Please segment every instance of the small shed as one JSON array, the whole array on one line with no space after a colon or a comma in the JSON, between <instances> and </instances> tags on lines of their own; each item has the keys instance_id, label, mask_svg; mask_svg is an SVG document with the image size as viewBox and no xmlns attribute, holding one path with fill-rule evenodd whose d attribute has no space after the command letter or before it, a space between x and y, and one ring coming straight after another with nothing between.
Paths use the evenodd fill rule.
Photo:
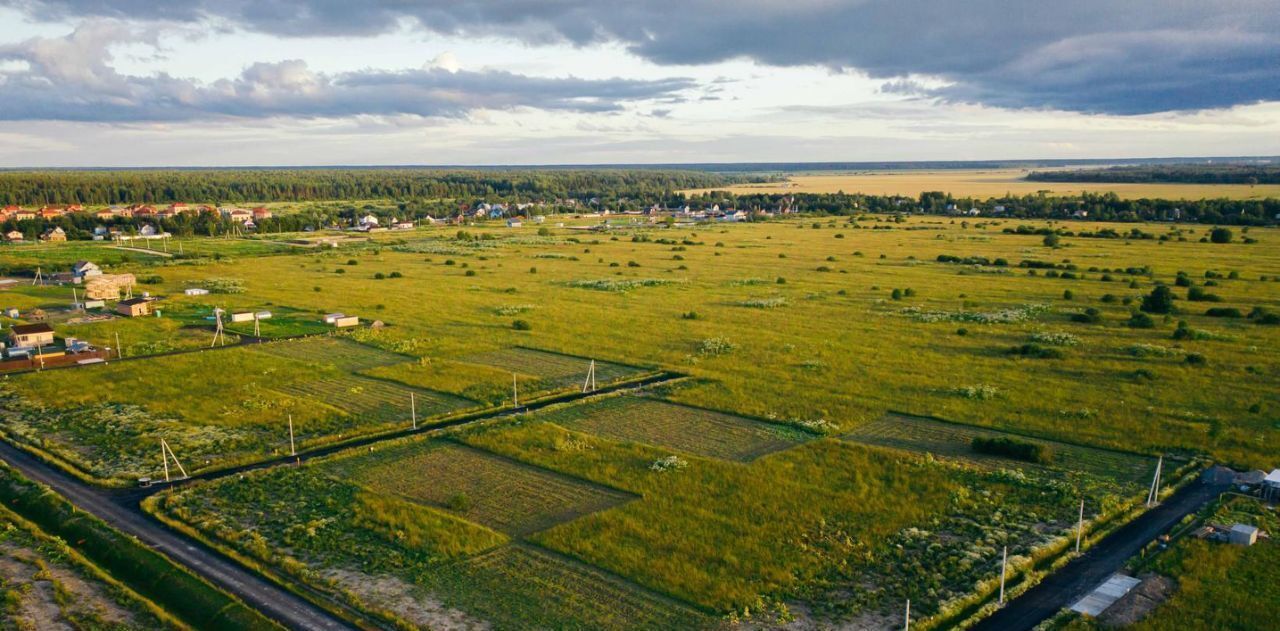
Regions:
<instances>
[{"instance_id":1,"label":"small shed","mask_svg":"<svg viewBox=\"0 0 1280 631\"><path fill-rule=\"evenodd\" d=\"M256 319L260 320L264 320L272 318L272 313L269 311L260 311L255 314Z\"/></svg>"},{"instance_id":2,"label":"small shed","mask_svg":"<svg viewBox=\"0 0 1280 631\"><path fill-rule=\"evenodd\" d=\"M85 300L82 306L86 309L101 308L105 307L105 301L98 299L96 300Z\"/></svg>"},{"instance_id":3,"label":"small shed","mask_svg":"<svg viewBox=\"0 0 1280 631\"><path fill-rule=\"evenodd\" d=\"M355 316L343 316L334 320L332 323L336 328L343 328L357 326L359 323L359 318Z\"/></svg>"},{"instance_id":4,"label":"small shed","mask_svg":"<svg viewBox=\"0 0 1280 631\"><path fill-rule=\"evenodd\" d=\"M345 317L345 314L341 313L331 313L325 315L324 320L325 324L334 324L337 320Z\"/></svg>"},{"instance_id":5,"label":"small shed","mask_svg":"<svg viewBox=\"0 0 1280 631\"><path fill-rule=\"evenodd\" d=\"M205 295L209 294L209 290L204 288L188 288L184 290L184 294L190 296Z\"/></svg>"},{"instance_id":6,"label":"small shed","mask_svg":"<svg viewBox=\"0 0 1280 631\"><path fill-rule=\"evenodd\" d=\"M116 312L127 317L139 317L149 315L152 309L151 305L152 301L147 298L133 298L118 302L116 306Z\"/></svg>"},{"instance_id":7,"label":"small shed","mask_svg":"<svg viewBox=\"0 0 1280 631\"><path fill-rule=\"evenodd\" d=\"M252 321L254 318L254 312L239 312L231 314L231 322L236 323Z\"/></svg>"},{"instance_id":8,"label":"small shed","mask_svg":"<svg viewBox=\"0 0 1280 631\"><path fill-rule=\"evenodd\" d=\"M1245 524L1237 523L1231 527L1228 536L1228 541L1232 544L1246 546L1250 546L1257 542L1258 529L1254 526Z\"/></svg>"}]
</instances>

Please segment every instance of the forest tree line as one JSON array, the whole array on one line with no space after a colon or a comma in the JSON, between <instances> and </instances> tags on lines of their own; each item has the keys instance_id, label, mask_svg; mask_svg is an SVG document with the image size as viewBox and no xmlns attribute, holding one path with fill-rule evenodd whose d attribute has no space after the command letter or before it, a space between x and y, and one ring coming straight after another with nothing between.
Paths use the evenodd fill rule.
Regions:
<instances>
[{"instance_id":1,"label":"forest tree line","mask_svg":"<svg viewBox=\"0 0 1280 631\"><path fill-rule=\"evenodd\" d=\"M721 186L754 180L747 176L694 171L590 169L500 170L366 169L129 170L125 171L0 171L0 205L38 206L65 204L99 205L164 204L176 202L222 204L231 203L401 199L502 199L516 201L551 201L570 198L581 199L655 198L679 189Z\"/></svg>"},{"instance_id":2,"label":"forest tree line","mask_svg":"<svg viewBox=\"0 0 1280 631\"><path fill-rule=\"evenodd\" d=\"M1262 184L1280 184L1280 165L1222 164L1217 165L1201 164L1117 166L1108 168L1035 171L1026 176L1028 180L1047 182L1137 183L1235 184L1253 185Z\"/></svg>"}]
</instances>

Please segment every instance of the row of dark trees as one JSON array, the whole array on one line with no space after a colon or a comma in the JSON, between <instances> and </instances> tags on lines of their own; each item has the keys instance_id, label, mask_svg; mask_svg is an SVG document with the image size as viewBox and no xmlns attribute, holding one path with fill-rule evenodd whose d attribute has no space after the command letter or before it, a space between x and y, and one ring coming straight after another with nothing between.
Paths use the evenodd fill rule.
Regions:
<instances>
[{"instance_id":1,"label":"row of dark trees","mask_svg":"<svg viewBox=\"0 0 1280 631\"><path fill-rule=\"evenodd\" d=\"M450 170L376 168L348 169L144 170L110 171L0 171L0 205L98 204L237 203L284 201L403 199L481 199L491 201L550 201L570 198L579 200L656 199L671 197L674 190L720 186L745 181L750 177L693 171L631 169Z\"/></svg>"},{"instance_id":2,"label":"row of dark trees","mask_svg":"<svg viewBox=\"0 0 1280 631\"><path fill-rule=\"evenodd\" d=\"M715 205L753 210L773 210L788 205L801 212L841 215L906 212L944 215L964 213L976 208L984 219L991 217L1058 219L1080 215L1086 220L1126 222L1151 221L1175 221L1214 224L1249 225L1271 225L1280 217L1280 199L1246 200L1216 199L1190 200L1142 199L1123 199L1113 193L1087 193L1080 195L1055 196L1046 194L1010 195L986 198L957 197L945 192L924 192L918 198L841 193L819 194L738 194L717 191L690 198L691 207L703 208Z\"/></svg>"},{"instance_id":3,"label":"row of dark trees","mask_svg":"<svg viewBox=\"0 0 1280 631\"><path fill-rule=\"evenodd\" d=\"M1218 165L1200 164L1172 165L1120 166L1096 169L1037 171L1030 173L1027 179L1034 181L1055 182L1147 183L1251 184L1280 184L1280 165L1222 164Z\"/></svg>"}]
</instances>

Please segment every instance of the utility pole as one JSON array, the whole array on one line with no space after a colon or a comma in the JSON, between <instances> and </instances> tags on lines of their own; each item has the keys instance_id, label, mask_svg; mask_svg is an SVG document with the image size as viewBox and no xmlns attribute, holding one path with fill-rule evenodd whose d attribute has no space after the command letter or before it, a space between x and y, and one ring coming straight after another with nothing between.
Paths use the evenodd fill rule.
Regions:
<instances>
[{"instance_id":1,"label":"utility pole","mask_svg":"<svg viewBox=\"0 0 1280 631\"><path fill-rule=\"evenodd\" d=\"M412 427L413 431L417 429L416 420L416 406L415 393L411 391L410 394Z\"/></svg>"},{"instance_id":2,"label":"utility pole","mask_svg":"<svg viewBox=\"0 0 1280 631\"><path fill-rule=\"evenodd\" d=\"M1000 605L1004 605L1005 595L1006 569L1007 567L1007 546L1004 546L1002 554L1002 561L999 600Z\"/></svg>"},{"instance_id":3,"label":"utility pole","mask_svg":"<svg viewBox=\"0 0 1280 631\"><path fill-rule=\"evenodd\" d=\"M1079 514L1076 537L1075 551L1077 555L1080 553L1081 542L1083 526L1084 500L1082 497L1080 504Z\"/></svg>"},{"instance_id":4,"label":"utility pole","mask_svg":"<svg viewBox=\"0 0 1280 631\"><path fill-rule=\"evenodd\" d=\"M168 464L168 458L166 450L166 445L163 439L161 439L162 461L164 469L164 473L165 481L170 483L170 476Z\"/></svg>"},{"instance_id":5,"label":"utility pole","mask_svg":"<svg viewBox=\"0 0 1280 631\"><path fill-rule=\"evenodd\" d=\"M513 382L513 408L518 409L519 405L518 400L518 393L517 378L515 373L512 374Z\"/></svg>"},{"instance_id":6,"label":"utility pole","mask_svg":"<svg viewBox=\"0 0 1280 631\"><path fill-rule=\"evenodd\" d=\"M1147 508L1154 507L1160 498L1160 469L1165 466L1165 457L1161 456L1156 462L1156 475L1151 478L1151 489L1147 494Z\"/></svg>"},{"instance_id":7,"label":"utility pole","mask_svg":"<svg viewBox=\"0 0 1280 631\"><path fill-rule=\"evenodd\" d=\"M122 354L123 348L120 342L119 332L116 330L115 335L117 347L117 358L122 360Z\"/></svg>"},{"instance_id":8,"label":"utility pole","mask_svg":"<svg viewBox=\"0 0 1280 631\"><path fill-rule=\"evenodd\" d=\"M297 455L295 446L293 424L291 414L288 414L289 441L290 439L290 455L295 456Z\"/></svg>"},{"instance_id":9,"label":"utility pole","mask_svg":"<svg viewBox=\"0 0 1280 631\"><path fill-rule=\"evenodd\" d=\"M904 631L909 631L910 627L911 616L910 611L910 599L906 599L906 608L904 624Z\"/></svg>"},{"instance_id":10,"label":"utility pole","mask_svg":"<svg viewBox=\"0 0 1280 631\"><path fill-rule=\"evenodd\" d=\"M582 390L583 393L596 390L595 369L595 360L591 360L586 378Z\"/></svg>"}]
</instances>

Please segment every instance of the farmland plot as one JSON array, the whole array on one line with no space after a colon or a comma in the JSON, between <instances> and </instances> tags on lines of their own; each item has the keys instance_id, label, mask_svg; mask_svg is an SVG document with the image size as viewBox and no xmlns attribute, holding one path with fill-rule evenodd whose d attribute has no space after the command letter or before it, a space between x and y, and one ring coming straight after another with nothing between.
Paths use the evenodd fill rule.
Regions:
<instances>
[{"instance_id":1,"label":"farmland plot","mask_svg":"<svg viewBox=\"0 0 1280 631\"><path fill-rule=\"evenodd\" d=\"M279 357L304 361L311 364L330 364L349 372L357 372L378 367L402 363L409 360L407 357L361 344L346 338L328 337L313 337L303 339L282 341L251 347L256 351Z\"/></svg>"},{"instance_id":2,"label":"farmland plot","mask_svg":"<svg viewBox=\"0 0 1280 631\"><path fill-rule=\"evenodd\" d=\"M366 423L380 423L407 419L411 414L410 393L414 393L417 412L420 419L469 406L470 402L459 397L442 393L404 387L376 379L353 376L339 376L332 378L297 382L279 387L281 391L299 399L320 401Z\"/></svg>"},{"instance_id":3,"label":"farmland plot","mask_svg":"<svg viewBox=\"0 0 1280 631\"><path fill-rule=\"evenodd\" d=\"M439 590L465 600L467 608L500 628L688 629L710 626L710 618L686 606L644 590L624 580L560 555L522 544L512 544L456 564L441 572L432 582Z\"/></svg>"},{"instance_id":4,"label":"farmland plot","mask_svg":"<svg viewBox=\"0 0 1280 631\"><path fill-rule=\"evenodd\" d=\"M461 357L459 361L498 368L508 372L527 376L537 380L537 389L559 389L582 384L586 377L591 359L534 349L515 347L499 350L474 354ZM644 373L643 369L630 366L596 360L596 381L601 384Z\"/></svg>"},{"instance_id":5,"label":"farmland plot","mask_svg":"<svg viewBox=\"0 0 1280 631\"><path fill-rule=\"evenodd\" d=\"M627 494L519 463L465 446L413 444L395 449L392 453L358 458L343 463L343 468L351 471L358 482L377 492L397 495L416 501L447 508L468 519L512 535L524 535L625 502L632 497Z\"/></svg>"},{"instance_id":6,"label":"farmland plot","mask_svg":"<svg viewBox=\"0 0 1280 631\"><path fill-rule=\"evenodd\" d=\"M1038 466L1023 462L977 453L972 450L971 441L976 437L992 438L1010 435L1001 431L919 417L889 413L877 420L863 425L846 435L846 439L874 445L990 463L996 466ZM1155 464L1151 459L1136 455L1045 440L1019 439L1048 446L1052 453L1053 461L1049 468L1080 472L1121 482L1137 483L1152 474Z\"/></svg>"},{"instance_id":7,"label":"farmland plot","mask_svg":"<svg viewBox=\"0 0 1280 631\"><path fill-rule=\"evenodd\" d=\"M568 428L622 441L640 442L690 453L729 460L750 461L762 455L787 448L805 437L800 431L727 414L652 399L629 397L616 397L566 409L548 419Z\"/></svg>"}]
</instances>

